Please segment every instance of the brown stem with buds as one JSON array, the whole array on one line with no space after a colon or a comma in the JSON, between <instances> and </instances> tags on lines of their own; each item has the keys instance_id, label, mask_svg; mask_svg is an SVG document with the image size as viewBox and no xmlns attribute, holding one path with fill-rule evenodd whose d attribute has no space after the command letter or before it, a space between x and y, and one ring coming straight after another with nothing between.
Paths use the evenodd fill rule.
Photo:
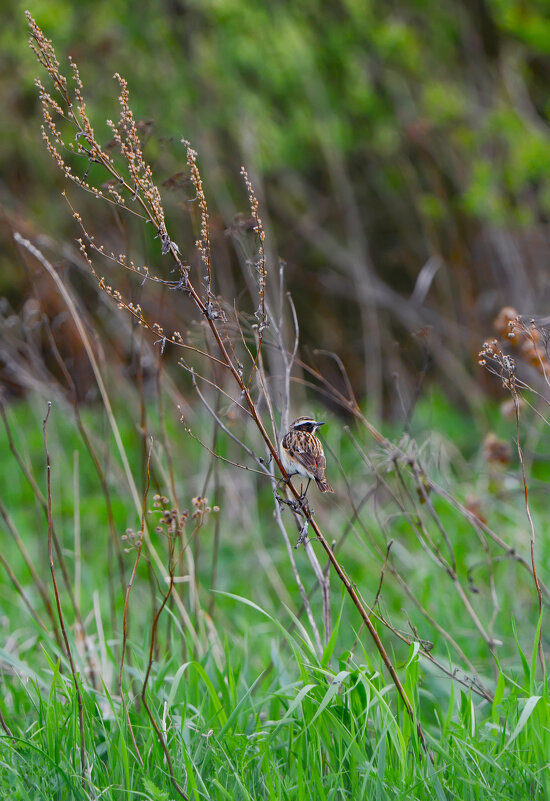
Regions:
<instances>
[{"instance_id":1,"label":"brown stem with buds","mask_svg":"<svg viewBox=\"0 0 550 801\"><path fill-rule=\"evenodd\" d=\"M202 280L202 296L190 280L190 268L182 263L178 246L170 238L167 231L159 191L153 182L151 168L144 160L135 121L129 106L126 82L119 75L121 114L119 124L109 123L126 165L130 178L126 178L116 166L113 157L102 148L95 138L82 95L82 85L76 65L71 63L74 81L74 102L68 90L66 78L60 73L53 47L31 17L27 14L33 39L32 46L40 62L49 73L64 103L65 109L39 84L45 123L43 134L48 150L68 178L89 192L134 214L151 223L161 240L162 254L170 254L180 274L180 280L174 288L184 291L208 326L219 353L218 359L207 353L201 353L211 362L224 367L231 375L240 391L243 406L248 410L271 458L278 468L294 498L294 507L310 525L370 634L410 718L414 722L414 710L389 656L363 603L312 514L306 502L291 482L281 462L277 445L267 432L251 393L251 379L258 367L264 330L267 326L265 297L266 277L263 232L256 199L245 172L245 178L260 246L259 275L259 325L256 356L252 358L252 371L247 380L231 342L221 331L225 316L212 292L212 273L208 225L208 211L195 153L186 141L188 163L200 214L200 237L196 242L204 273ZM65 145L52 116L52 112L70 120L76 128L76 145L72 149L105 169L115 181L117 187L109 197L87 183L87 172L81 180L75 177L57 149ZM141 325L154 332L163 344L169 341L180 347L188 347L179 334L168 337L157 323L149 324L139 307L125 300L119 291L109 286L97 274L88 255L84 242L80 240L81 251L100 286L106 292ZM75 218L84 231L89 248L105 255L83 228L80 215L74 213ZM139 272L126 258L112 255L112 259L124 268ZM138 204L144 215L128 208L122 192ZM363 422L379 442L386 441L368 422ZM416 722L418 735L424 748L426 744L420 724ZM144 268L144 280L150 277L148 268Z\"/></svg>"}]
</instances>

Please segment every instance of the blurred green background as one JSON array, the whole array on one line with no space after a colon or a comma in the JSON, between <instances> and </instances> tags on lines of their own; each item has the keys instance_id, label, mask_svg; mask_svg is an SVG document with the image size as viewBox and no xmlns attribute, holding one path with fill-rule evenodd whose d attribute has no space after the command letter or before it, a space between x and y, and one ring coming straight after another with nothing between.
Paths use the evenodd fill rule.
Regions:
<instances>
[{"instance_id":1,"label":"blurred green background","mask_svg":"<svg viewBox=\"0 0 550 801\"><path fill-rule=\"evenodd\" d=\"M219 284L230 280L236 296L243 282L231 233L248 207L238 169L247 166L259 197L272 271L282 258L300 317L302 345L338 352L360 399L368 399L373 411L391 415L400 405L393 382L398 373L404 397L414 397L420 374L442 383L451 400L471 404L484 390L485 379L476 373L476 354L502 304L513 305L523 314L545 314L548 294L550 124L550 22L548 3L518 0L459 0L250 2L246 0L161 1L157 2L37 0L29 9L55 44L60 59L70 53L80 66L92 122L108 142L104 119L117 116L115 70L128 78L132 105L147 137L147 155L166 196L173 235L191 248L192 238L187 220L190 196L181 137L187 137L197 149L211 211L213 244ZM54 242L71 242L78 233L60 193L64 182L44 151L39 132L40 111L33 80L40 70L27 46L25 3L8 0L2 4L0 32L0 202L2 207L0 292L19 313L31 288L11 239L12 230L48 236ZM79 196L78 207L86 219L94 219L104 240L117 244L126 236L116 215L98 209L95 199ZM17 376L4 370L4 380L17 392Z\"/></svg>"},{"instance_id":2,"label":"blurred green background","mask_svg":"<svg viewBox=\"0 0 550 801\"><path fill-rule=\"evenodd\" d=\"M94 131L105 147L113 136L105 121L119 116L117 72L126 78L144 149L161 190L169 234L193 270L198 266L194 241L200 225L182 137L196 149L209 208L215 290L245 318L258 294L246 263L258 257L241 166L245 164L258 197L266 236L270 294L276 289L282 261L300 325L300 359L319 370L320 379L299 364L293 375L291 411L328 420L323 439L334 496L313 495L316 517L367 605L382 591L378 609L402 631L430 641L440 662L480 677L497 696L493 706L477 700L480 726L476 733L472 695L423 660L420 681L407 647L379 626L397 667L405 673L431 735L458 770L444 777L454 797L474 797L480 774L499 798L550 797L547 764L550 705L535 683L538 606L532 578L523 474L527 480L537 563L546 586L550 541L545 535L550 467L543 364L524 337L511 344L520 373L541 395L524 393L519 436L526 460L519 466L515 409L495 378L478 366L478 353L503 305L543 322L548 313L550 236L550 4L523 0L301 0L297 2L234 0L72 0L38 0L28 9L55 46L65 74L69 54L79 65ZM100 651L105 692L118 691L119 643L126 586L135 558L131 540L148 508L132 496L167 492L175 508L192 510L199 494L218 507L186 549L178 588L192 621L182 629L167 607L157 645L151 695L160 708L179 660L202 659L216 704L234 670L245 704L230 747L246 751L253 716L262 737L273 721L287 722L279 704L302 694L311 665L290 659L280 636L303 604L289 554L312 601L312 622L321 621L321 598L305 548L293 549L297 526L285 507L288 549L273 519L273 488L261 476L214 460L193 436L230 461L247 461L240 448L214 426L169 344L164 352L99 290L74 242L80 233L62 190L107 252L124 253L163 278L174 279L154 231L65 181L43 146L36 76L47 81L27 43L26 3L3 0L0 16L0 401L8 400L0 434L0 518L5 570L0 578L3 702L10 724L38 747L71 760L64 726L40 723L40 706L21 680L59 649L29 618L29 610L45 615L29 563L47 578L46 475L42 423L49 399L53 515L67 569L61 602L79 648L75 609L80 604L90 644ZM94 260L97 271L168 331L182 330L186 341L207 348L197 315L181 293L126 278ZM151 621L165 581L144 555L132 592L128 676L147 665ZM352 604L344 602L335 577L331 585L335 658L347 666L353 650L367 671L378 670ZM82 340L52 279L12 239L16 231L40 247L75 300L111 401L113 418L101 400ZM120 777L125 719L113 726L112 755L104 758L104 713L88 716L98 764L106 768L96 785L147 789L148 769ZM226 395L208 394L228 428L259 454L263 444ZM400 450L371 438L368 425L337 418L336 391L350 397L345 371L361 409ZM282 740L279 769L285 781L326 772L323 743L318 764L295 767ZM214 765L210 710L203 714L199 683L195 738ZM376 797L396 796L383 749L370 763L377 776ZM281 378L273 325L263 344L270 382ZM106 177L73 154L72 171L99 187ZM269 717L264 727L256 681L265 672ZM14 771L0 777L6 797L20 771L15 750ZM416 785L418 777L403 759L399 783ZM425 474L411 475L415 463L442 488L426 495ZM314 753L307 739L322 705L303 729L304 754ZM156 527L153 544L167 561L167 543ZM371 728L358 743L386 742ZM536 343L547 347L549 330L541 326ZM335 787L344 761L335 749ZM538 692L545 700L525 725ZM456 747L455 731L476 749ZM450 552L454 567L446 569L439 555ZM243 761L244 784L250 781L249 762ZM226 795L240 799L230 780ZM230 696L228 714L241 707ZM258 771L271 778L272 762ZM290 347L293 328L283 326Z\"/></svg>"}]
</instances>

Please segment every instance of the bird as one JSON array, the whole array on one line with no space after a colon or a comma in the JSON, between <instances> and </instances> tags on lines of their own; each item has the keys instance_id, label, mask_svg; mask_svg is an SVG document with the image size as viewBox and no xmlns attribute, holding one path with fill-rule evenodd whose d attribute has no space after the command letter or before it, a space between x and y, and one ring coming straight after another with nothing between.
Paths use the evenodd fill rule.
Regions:
<instances>
[{"instance_id":1,"label":"bird","mask_svg":"<svg viewBox=\"0 0 550 801\"><path fill-rule=\"evenodd\" d=\"M315 480L318 488L322 493L335 492L325 477L326 460L321 442L315 435L318 428L325 424L309 416L300 416L289 427L287 432L282 439L280 451L282 464L289 477L296 474L309 478L304 497L311 481Z\"/></svg>"}]
</instances>

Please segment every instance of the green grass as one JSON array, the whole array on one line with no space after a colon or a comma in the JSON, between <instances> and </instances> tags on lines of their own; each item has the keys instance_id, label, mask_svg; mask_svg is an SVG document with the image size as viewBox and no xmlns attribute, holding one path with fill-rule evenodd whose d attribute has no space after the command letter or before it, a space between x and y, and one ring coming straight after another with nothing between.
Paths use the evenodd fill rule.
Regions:
<instances>
[{"instance_id":1,"label":"green grass","mask_svg":"<svg viewBox=\"0 0 550 801\"><path fill-rule=\"evenodd\" d=\"M338 553L366 603L372 603L379 583L386 539L393 537L393 565L436 622L454 638L494 696L492 704L454 681L423 657L416 643L407 646L378 623L430 748L428 757L356 612L332 579L333 637L319 655L272 513L271 491L249 475L219 463L219 491L212 472L205 494L222 509L210 515L189 548L181 573L196 567L196 595L188 582L177 586L190 618L187 625L173 603L161 615L147 697L158 727L164 732L177 782L192 799L500 799L549 798L550 698L536 655L537 608L532 576L490 542L483 543L462 515L436 495L432 501L453 547L457 573L483 626L489 630L494 609L491 580L498 600L494 622L496 663L446 574L421 546L406 518L384 493L365 506ZM124 594L116 573L101 485L68 408L56 402L49 425L54 519L73 589L76 575L96 687L87 671L82 640L56 564L63 608L83 697L87 778L81 786L77 698L67 659L53 638L35 623L5 574L1 573L2 628L0 709L14 737L3 734L0 750L0 791L11 799L141 798L162 801L177 797L162 747L139 696L148 660L152 617L166 588L152 561L142 559L130 597L129 640L123 676L124 706L118 688ZM412 426L431 478L451 489L459 500L476 495L492 528L528 558L527 528L517 464L496 472L482 461L479 435L436 397L419 407ZM47 525L35 496L10 453L2 431L0 473L6 506L41 576L52 592L47 560ZM385 571L379 610L401 631L433 642L432 653L451 671L462 663L440 632L424 618L391 572ZM82 417L101 454L110 485L117 534L140 524L101 413L89 408ZM181 507L193 509L191 498L202 491L210 460L195 440L185 435L169 409L167 431L177 467L176 485ZM17 445L43 491L46 483L41 424L45 399L34 398L7 410ZM339 424L327 426L327 443L359 495L375 482ZM344 481L332 461L331 476L338 489L334 500L314 496L317 517L329 536L338 539L351 517ZM117 420L138 487L142 492L142 442L136 424L136 398L118 407ZM47 620L31 576L5 526L2 551L41 618ZM158 445L158 459L151 461L150 519L155 520L152 494L165 489L166 455L153 401L148 406L149 429ZM539 571L544 581L549 547L544 535L545 496L534 491L531 500L536 530ZM318 622L322 614L314 579L303 548L294 554ZM465 434L462 454L435 423L452 420ZM211 573L216 525L220 536L215 593ZM197 415L192 428L208 441L209 420ZM438 549L446 546L426 516L426 526ZM154 545L166 559L166 542L152 528ZM399 484L387 466L378 473L395 489ZM123 553L127 581L136 552ZM80 521L81 557L75 549L75 519ZM356 431L376 463L384 458ZM499 434L512 438L512 424L499 422ZM219 450L232 457L231 447L220 440ZM416 513L426 514L425 504L416 503ZM494 561L488 569L485 547Z\"/></svg>"}]
</instances>

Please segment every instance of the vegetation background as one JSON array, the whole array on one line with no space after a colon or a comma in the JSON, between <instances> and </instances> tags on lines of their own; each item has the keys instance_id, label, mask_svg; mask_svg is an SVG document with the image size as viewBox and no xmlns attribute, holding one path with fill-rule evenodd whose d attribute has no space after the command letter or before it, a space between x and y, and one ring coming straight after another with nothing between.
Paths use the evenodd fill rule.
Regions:
<instances>
[{"instance_id":1,"label":"vegetation background","mask_svg":"<svg viewBox=\"0 0 550 801\"><path fill-rule=\"evenodd\" d=\"M162 353L102 295L79 256L75 220L61 193L67 184L40 141L40 100L34 82L41 69L29 49L24 4L6 0L0 12L0 376L5 421L0 450L2 556L2 717L0 788L14 798L173 798L172 771L190 798L550 798L548 771L550 704L539 643L540 621L530 555L532 515L541 581L546 579L550 542L544 526L549 481L546 366L550 193L550 17L544 0L260 2L246 0L37 2L29 9L65 64L67 54L78 63L97 137L106 146L112 135L104 121L117 116L115 71L127 79L145 153L160 186L171 231L191 259L198 219L182 136L196 148L208 202L216 292L240 304L250 286L242 264L251 247L249 199L239 171L244 163L259 200L269 271L276 276L282 259L300 327L300 359L321 375L296 371L292 406L297 415L309 410L329 420L325 442L335 500L314 499L315 511L330 541L344 539L340 556L355 586L408 643L377 623L429 740L431 758L425 754L353 608L332 579L333 636L321 654L306 615L287 549L273 518L272 492L264 481L213 458L179 423L182 412L195 437L227 458L239 460L202 405L170 346ZM201 528L186 552L185 621L167 606L156 647L150 695L173 765L139 699L154 619L164 592L150 557L135 574L125 696L117 684L124 599L140 517L91 364L57 285L13 240L14 231L41 247L76 300L95 349L139 499L147 487L148 434L162 444L150 488L181 510L200 511ZM62 600L82 680L88 777L81 787L77 704L65 652L53 635L33 565L53 602L48 572L45 456L41 425L49 399L53 513L68 574ZM478 353L503 305L537 321L536 333L521 334L537 351L515 350L520 380L527 383L518 430L509 388L478 366ZM155 235L72 186L68 197L105 247L149 264L161 259ZM180 294L137 285L123 276L119 286L171 328L196 331ZM390 449L380 446L342 398L352 392L364 413L421 472L402 477ZM293 553L320 631L323 611L315 572L302 547ZM103 471L98 471L82 431L93 441ZM104 185L95 164L89 180ZM451 677L428 660L432 652Z\"/></svg>"}]
</instances>

